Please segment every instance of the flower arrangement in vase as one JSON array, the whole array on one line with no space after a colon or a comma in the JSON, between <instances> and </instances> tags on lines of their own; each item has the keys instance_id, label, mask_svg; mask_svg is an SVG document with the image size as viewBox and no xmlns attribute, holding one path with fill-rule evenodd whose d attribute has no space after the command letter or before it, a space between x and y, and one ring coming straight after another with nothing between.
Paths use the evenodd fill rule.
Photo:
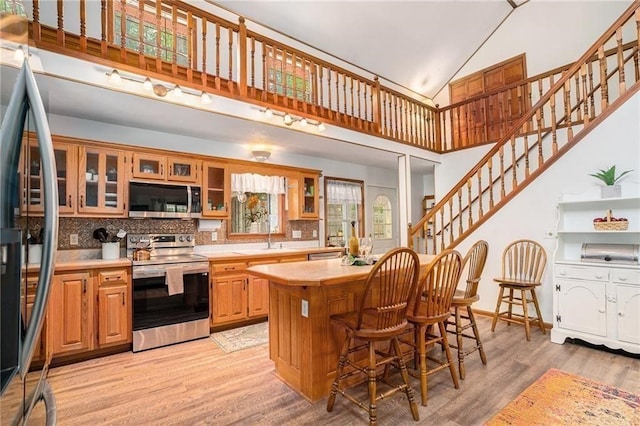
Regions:
<instances>
[{"instance_id":1,"label":"flower arrangement in vase","mask_svg":"<svg viewBox=\"0 0 640 426\"><path fill-rule=\"evenodd\" d=\"M261 200L257 194L250 194L247 198L247 202L246 207L247 211L245 215L245 219L250 227L250 233L258 233L258 222L262 221L266 217L268 213L264 200Z\"/></svg>"}]
</instances>

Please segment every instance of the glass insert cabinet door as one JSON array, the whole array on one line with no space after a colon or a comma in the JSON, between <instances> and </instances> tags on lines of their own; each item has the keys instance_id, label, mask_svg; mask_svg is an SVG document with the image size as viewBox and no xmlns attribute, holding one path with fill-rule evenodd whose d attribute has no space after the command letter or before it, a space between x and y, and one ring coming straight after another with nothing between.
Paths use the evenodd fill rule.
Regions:
<instances>
[{"instance_id":1,"label":"glass insert cabinet door","mask_svg":"<svg viewBox=\"0 0 640 426\"><path fill-rule=\"evenodd\" d=\"M25 148L22 158L23 164L20 170L24 173L24 179L21 179L22 192L22 208L23 212L39 213L44 211L44 199L41 192L43 187L40 156L39 150L37 144L32 143L30 144L24 143ZM58 203L60 213L71 213L75 211L76 205L76 199L74 185L75 181L76 152L77 147L73 145L57 143L54 147L54 153L57 171Z\"/></svg>"},{"instance_id":2,"label":"glass insert cabinet door","mask_svg":"<svg viewBox=\"0 0 640 426\"><path fill-rule=\"evenodd\" d=\"M124 190L124 153L120 151L95 148L80 147L79 156L79 190L78 211L86 213L104 213L119 214L125 211Z\"/></svg>"}]
</instances>

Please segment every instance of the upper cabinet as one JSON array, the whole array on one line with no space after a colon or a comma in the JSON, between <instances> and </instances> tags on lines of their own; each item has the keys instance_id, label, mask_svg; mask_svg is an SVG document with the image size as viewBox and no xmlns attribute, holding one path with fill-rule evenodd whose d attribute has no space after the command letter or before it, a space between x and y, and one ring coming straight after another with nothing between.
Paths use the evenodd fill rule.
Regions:
<instances>
[{"instance_id":1,"label":"upper cabinet","mask_svg":"<svg viewBox=\"0 0 640 426\"><path fill-rule=\"evenodd\" d=\"M230 178L229 169L227 165L221 162L204 161L203 166L203 208L202 217L224 218L228 218L230 209Z\"/></svg>"},{"instance_id":2,"label":"upper cabinet","mask_svg":"<svg viewBox=\"0 0 640 426\"><path fill-rule=\"evenodd\" d=\"M178 157L149 154L150 153L133 153L133 163L132 176L137 179L170 181L174 182L195 183L200 183L200 172L201 160L185 157Z\"/></svg>"},{"instance_id":3,"label":"upper cabinet","mask_svg":"<svg viewBox=\"0 0 640 426\"><path fill-rule=\"evenodd\" d=\"M126 211L125 190L125 172L124 161L125 155L124 151L115 150L86 146L80 146L79 151L78 207L78 212L82 214L119 215L124 215Z\"/></svg>"},{"instance_id":4,"label":"upper cabinet","mask_svg":"<svg viewBox=\"0 0 640 426\"><path fill-rule=\"evenodd\" d=\"M21 159L23 164L20 169L24 175L21 181L21 209L23 213L42 213L44 209L44 198L42 192L43 186L41 170L40 154L37 143L25 141ZM77 161L77 145L62 143L54 143L54 153L56 164L59 214L74 214L76 207L76 183Z\"/></svg>"},{"instance_id":5,"label":"upper cabinet","mask_svg":"<svg viewBox=\"0 0 640 426\"><path fill-rule=\"evenodd\" d=\"M303 220L305 219L316 220L319 218L319 199L318 188L319 174L299 173L297 177L289 179L288 190L288 199L289 207L288 220Z\"/></svg>"}]
</instances>

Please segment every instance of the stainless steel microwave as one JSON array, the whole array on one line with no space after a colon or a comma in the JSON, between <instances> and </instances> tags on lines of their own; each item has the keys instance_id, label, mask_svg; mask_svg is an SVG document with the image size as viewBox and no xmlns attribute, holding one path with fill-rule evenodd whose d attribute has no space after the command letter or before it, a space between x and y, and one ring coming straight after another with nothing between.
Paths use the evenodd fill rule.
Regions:
<instances>
[{"instance_id":1,"label":"stainless steel microwave","mask_svg":"<svg viewBox=\"0 0 640 426\"><path fill-rule=\"evenodd\" d=\"M165 184L131 181L129 184L129 217L136 218L179 218L184 219L201 217L202 210L201 197L201 189L199 186L185 185L169 185Z\"/></svg>"}]
</instances>

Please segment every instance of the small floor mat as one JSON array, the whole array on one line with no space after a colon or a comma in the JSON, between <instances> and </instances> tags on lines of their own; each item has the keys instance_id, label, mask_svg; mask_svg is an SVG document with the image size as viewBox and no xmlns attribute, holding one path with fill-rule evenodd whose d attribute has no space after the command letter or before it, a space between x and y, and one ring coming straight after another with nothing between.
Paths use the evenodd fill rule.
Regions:
<instances>
[{"instance_id":1,"label":"small floor mat","mask_svg":"<svg viewBox=\"0 0 640 426\"><path fill-rule=\"evenodd\" d=\"M263 322L265 323L254 324L211 334L211 338L227 353L234 352L251 347L268 343L268 322Z\"/></svg>"}]
</instances>

